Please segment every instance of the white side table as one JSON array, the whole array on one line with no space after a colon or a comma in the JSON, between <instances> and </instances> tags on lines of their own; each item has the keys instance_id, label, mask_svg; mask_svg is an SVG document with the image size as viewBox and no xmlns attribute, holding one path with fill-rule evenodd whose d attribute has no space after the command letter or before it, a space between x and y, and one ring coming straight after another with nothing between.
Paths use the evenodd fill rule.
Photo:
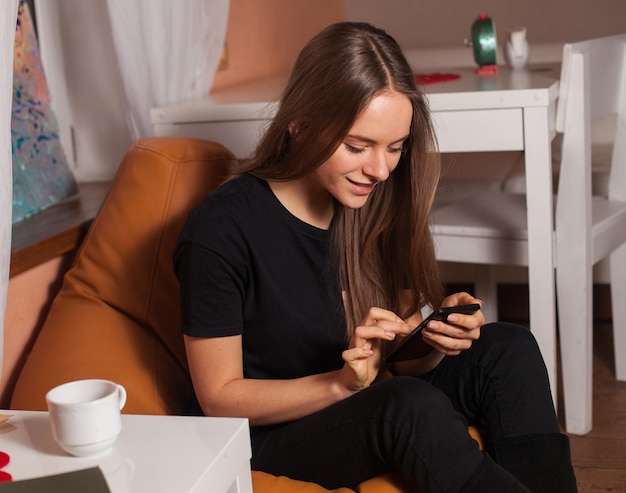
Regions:
<instances>
[{"instance_id":1,"label":"white side table","mask_svg":"<svg viewBox=\"0 0 626 493\"><path fill-rule=\"evenodd\" d=\"M168 416L122 415L122 431L118 440L110 451L94 457L77 458L66 454L53 440L47 412L9 410L0 413L13 415L8 421L0 424L0 450L10 455L10 464L4 468L15 481L97 467L101 469L112 493L132 492L173 493L209 492L214 493L252 493L250 465L251 451L248 423L246 419Z\"/></svg>"}]
</instances>

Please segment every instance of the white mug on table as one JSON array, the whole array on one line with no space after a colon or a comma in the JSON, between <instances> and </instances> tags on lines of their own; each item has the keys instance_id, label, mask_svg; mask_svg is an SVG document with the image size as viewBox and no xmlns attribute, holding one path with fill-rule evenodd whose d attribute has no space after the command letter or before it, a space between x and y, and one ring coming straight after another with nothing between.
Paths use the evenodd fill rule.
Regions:
<instances>
[{"instance_id":1,"label":"white mug on table","mask_svg":"<svg viewBox=\"0 0 626 493\"><path fill-rule=\"evenodd\" d=\"M58 386L49 391L46 396L53 436L62 449L74 456L85 456L104 452L112 446L121 431L121 418L120 413L126 402L127 395L124 387L112 381L97 379L72 381Z\"/></svg>"}]
</instances>

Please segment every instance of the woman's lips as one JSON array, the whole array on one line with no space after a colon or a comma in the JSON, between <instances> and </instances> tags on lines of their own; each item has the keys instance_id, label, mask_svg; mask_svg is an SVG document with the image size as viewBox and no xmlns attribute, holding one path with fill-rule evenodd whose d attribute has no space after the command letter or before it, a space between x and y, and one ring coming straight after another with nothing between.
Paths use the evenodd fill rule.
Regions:
<instances>
[{"instance_id":1,"label":"woman's lips","mask_svg":"<svg viewBox=\"0 0 626 493\"><path fill-rule=\"evenodd\" d=\"M357 195L369 195L373 190L376 184L377 183L361 183L349 180L353 190Z\"/></svg>"}]
</instances>

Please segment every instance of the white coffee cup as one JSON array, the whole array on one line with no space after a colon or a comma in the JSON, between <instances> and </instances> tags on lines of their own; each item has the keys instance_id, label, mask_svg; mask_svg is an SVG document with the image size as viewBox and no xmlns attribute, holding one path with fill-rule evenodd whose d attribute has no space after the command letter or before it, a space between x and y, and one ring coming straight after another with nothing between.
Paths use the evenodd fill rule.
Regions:
<instances>
[{"instance_id":1,"label":"white coffee cup","mask_svg":"<svg viewBox=\"0 0 626 493\"><path fill-rule=\"evenodd\" d=\"M88 379L69 382L58 386L49 391L46 396L53 436L62 449L74 456L85 456L97 454L108 450L116 440L121 430L121 417L120 412L126 402L127 395L124 387L112 381L97 379Z\"/></svg>"}]
</instances>

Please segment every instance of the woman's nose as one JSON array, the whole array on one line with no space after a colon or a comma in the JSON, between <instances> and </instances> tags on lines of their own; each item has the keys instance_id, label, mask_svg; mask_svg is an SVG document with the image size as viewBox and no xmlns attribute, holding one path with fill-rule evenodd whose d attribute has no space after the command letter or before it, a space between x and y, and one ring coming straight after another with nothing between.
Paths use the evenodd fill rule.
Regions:
<instances>
[{"instance_id":1,"label":"woman's nose","mask_svg":"<svg viewBox=\"0 0 626 493\"><path fill-rule=\"evenodd\" d=\"M389 162L390 158L385 151L376 152L368 162L363 171L368 176L378 181L383 181L387 179L390 173L391 167Z\"/></svg>"}]
</instances>

